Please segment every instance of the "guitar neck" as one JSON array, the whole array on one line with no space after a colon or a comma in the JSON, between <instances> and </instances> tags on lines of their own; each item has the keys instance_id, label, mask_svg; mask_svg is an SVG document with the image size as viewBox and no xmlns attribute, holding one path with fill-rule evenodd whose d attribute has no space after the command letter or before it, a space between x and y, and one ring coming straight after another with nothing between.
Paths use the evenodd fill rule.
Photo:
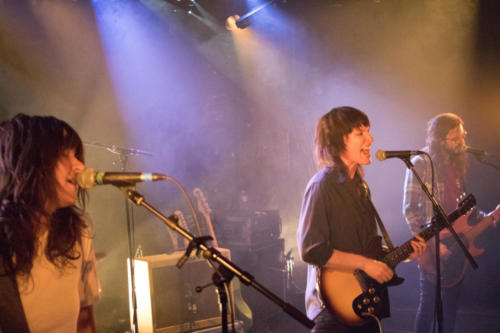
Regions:
<instances>
[{"instance_id":1,"label":"guitar neck","mask_svg":"<svg viewBox=\"0 0 500 333\"><path fill-rule=\"evenodd\" d=\"M213 227L211 219L209 214L203 214L209 229L209 232L213 239L212 243L214 247L218 248L218 244Z\"/></svg>"},{"instance_id":2,"label":"guitar neck","mask_svg":"<svg viewBox=\"0 0 500 333\"><path fill-rule=\"evenodd\" d=\"M198 209L202 214L204 218L209 230L210 236L212 236L212 242L213 246L217 248L218 247L218 243L215 234L213 226L210 215L211 211L211 209L208 205L206 198L201 189L197 188L195 188L193 192L196 197L198 200Z\"/></svg>"},{"instance_id":3,"label":"guitar neck","mask_svg":"<svg viewBox=\"0 0 500 333\"><path fill-rule=\"evenodd\" d=\"M394 269L399 263L407 259L414 252L410 242L413 240L418 240L414 237L408 241L400 246L396 248L385 256L382 261L390 267ZM445 227L444 223L440 221L435 217L432 217L431 225L418 234L426 241L427 241L433 237L438 233ZM473 203L475 204L475 200L470 200L466 205L458 208L448 215L448 220L452 223L462 215L470 208L469 206Z\"/></svg>"}]
</instances>

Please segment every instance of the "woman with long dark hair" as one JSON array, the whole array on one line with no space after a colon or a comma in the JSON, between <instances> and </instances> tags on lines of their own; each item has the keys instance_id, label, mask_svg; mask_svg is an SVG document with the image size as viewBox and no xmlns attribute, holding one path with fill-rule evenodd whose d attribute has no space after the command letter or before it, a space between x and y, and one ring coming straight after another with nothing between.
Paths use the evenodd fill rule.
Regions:
<instances>
[{"instance_id":1,"label":"woman with long dark hair","mask_svg":"<svg viewBox=\"0 0 500 333\"><path fill-rule=\"evenodd\" d=\"M90 226L83 214L85 203L85 192L77 186L77 175L84 167L83 146L80 137L68 124L54 117L30 116L20 114L0 124L0 251L3 276L10 278L18 296L30 332L95 332L95 322L93 314L93 305L99 297L99 285L96 274L94 250L92 246ZM5 333L10 329L9 317L20 316L16 314L0 315L0 325Z\"/></svg>"}]
</instances>

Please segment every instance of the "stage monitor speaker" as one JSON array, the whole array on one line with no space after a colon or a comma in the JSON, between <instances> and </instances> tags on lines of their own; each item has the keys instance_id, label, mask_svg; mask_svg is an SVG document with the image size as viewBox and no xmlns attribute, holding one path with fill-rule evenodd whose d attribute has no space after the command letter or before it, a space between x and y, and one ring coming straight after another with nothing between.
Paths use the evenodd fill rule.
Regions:
<instances>
[{"instance_id":1,"label":"stage monitor speaker","mask_svg":"<svg viewBox=\"0 0 500 333\"><path fill-rule=\"evenodd\" d=\"M137 306L138 328L140 333L169 333L192 332L212 327L220 326L221 322L218 295L214 286L206 287L201 293L196 293L195 287L207 285L212 282L213 270L205 260L192 256L180 270L176 266L177 261L185 253L182 251L166 254L154 255L134 259L134 268ZM130 271L129 273L129 298L131 322L133 317L131 294ZM227 249L219 248L220 253L229 259L231 252Z\"/></svg>"}]
</instances>

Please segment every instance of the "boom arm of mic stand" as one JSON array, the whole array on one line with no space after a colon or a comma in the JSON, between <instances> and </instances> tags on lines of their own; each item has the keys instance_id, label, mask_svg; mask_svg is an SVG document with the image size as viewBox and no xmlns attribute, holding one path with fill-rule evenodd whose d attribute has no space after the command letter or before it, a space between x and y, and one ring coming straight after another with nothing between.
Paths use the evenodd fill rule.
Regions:
<instances>
[{"instance_id":1,"label":"boom arm of mic stand","mask_svg":"<svg viewBox=\"0 0 500 333\"><path fill-rule=\"evenodd\" d=\"M401 160L403 160L407 166L412 172L414 176L420 184L422 189L431 201L433 205L434 209L437 213L439 218L450 232L455 240L458 244L464 253L465 257L469 260L469 262L474 269L478 269L478 265L462 241L458 236L455 231L442 207L437 201L434 195L429 192L429 190L420 177L414 168L414 166L408 157Z\"/></svg>"},{"instance_id":2,"label":"boom arm of mic stand","mask_svg":"<svg viewBox=\"0 0 500 333\"><path fill-rule=\"evenodd\" d=\"M213 248L209 248L202 242L194 242L191 244L196 244L197 249L201 251L206 259L215 261L230 271L239 278L241 282L254 288L266 297L279 306L288 314L305 326L310 329L314 327L314 322L308 319L303 313L293 306L285 302L279 297L257 282L253 276L242 270L228 259L223 256L220 252ZM128 189L126 192L127 197L138 206L142 206L158 217L160 219L170 228L180 234L191 242L196 238L181 227L170 217L166 217L161 213L145 201L143 195L132 189Z\"/></svg>"},{"instance_id":3,"label":"boom arm of mic stand","mask_svg":"<svg viewBox=\"0 0 500 333\"><path fill-rule=\"evenodd\" d=\"M481 163L491 167L495 169L500 170L500 165L495 164L489 161L485 160L484 156L478 157L480 156L475 155L478 161ZM494 156L492 155L491 155L489 156Z\"/></svg>"}]
</instances>

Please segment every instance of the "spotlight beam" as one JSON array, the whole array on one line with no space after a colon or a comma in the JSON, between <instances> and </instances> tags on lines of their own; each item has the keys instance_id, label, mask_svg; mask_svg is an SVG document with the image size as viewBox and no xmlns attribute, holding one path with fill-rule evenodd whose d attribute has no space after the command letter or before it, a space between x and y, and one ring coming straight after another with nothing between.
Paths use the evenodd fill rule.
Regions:
<instances>
[{"instance_id":1,"label":"spotlight beam","mask_svg":"<svg viewBox=\"0 0 500 333\"><path fill-rule=\"evenodd\" d=\"M241 29L243 29L250 25L249 24L249 18L275 2L277 1L275 0L271 0L255 8L249 12L241 16L236 21L236 26Z\"/></svg>"}]
</instances>

